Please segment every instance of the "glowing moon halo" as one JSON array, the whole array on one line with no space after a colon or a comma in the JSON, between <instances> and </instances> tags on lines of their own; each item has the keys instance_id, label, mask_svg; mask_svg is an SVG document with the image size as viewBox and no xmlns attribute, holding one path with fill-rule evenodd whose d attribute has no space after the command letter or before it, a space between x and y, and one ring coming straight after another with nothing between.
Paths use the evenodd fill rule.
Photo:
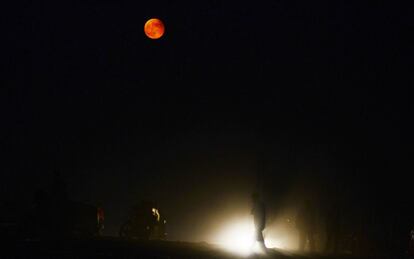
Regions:
<instances>
[{"instance_id":1,"label":"glowing moon halo","mask_svg":"<svg viewBox=\"0 0 414 259\"><path fill-rule=\"evenodd\" d=\"M145 23L144 27L144 31L147 37L148 37L151 39L158 39L162 37L165 31L165 28L163 23L160 19L156 18L151 18Z\"/></svg>"}]
</instances>

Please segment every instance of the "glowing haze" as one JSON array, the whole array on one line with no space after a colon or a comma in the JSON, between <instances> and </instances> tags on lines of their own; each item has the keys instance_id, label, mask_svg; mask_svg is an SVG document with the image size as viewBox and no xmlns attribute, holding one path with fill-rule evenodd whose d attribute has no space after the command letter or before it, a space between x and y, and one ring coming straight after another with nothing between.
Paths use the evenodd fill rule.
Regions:
<instances>
[{"instance_id":1,"label":"glowing haze","mask_svg":"<svg viewBox=\"0 0 414 259\"><path fill-rule=\"evenodd\" d=\"M246 256L252 253L258 253L262 252L255 241L254 236L254 226L251 217L241 217L239 218L229 218L228 221L223 223L217 230L211 241L213 243L218 245L231 252ZM276 221L278 222L269 226L269 231L265 231L265 243L267 248L273 248L287 250L293 250L296 240L291 240L294 235L294 231L286 231L285 227L281 219Z\"/></svg>"}]
</instances>

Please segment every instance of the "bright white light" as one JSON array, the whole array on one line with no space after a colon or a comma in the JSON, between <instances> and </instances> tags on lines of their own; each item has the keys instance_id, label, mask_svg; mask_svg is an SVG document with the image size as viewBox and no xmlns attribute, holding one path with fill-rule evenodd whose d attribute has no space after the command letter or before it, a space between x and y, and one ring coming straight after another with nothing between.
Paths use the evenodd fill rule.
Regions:
<instances>
[{"instance_id":1,"label":"bright white light","mask_svg":"<svg viewBox=\"0 0 414 259\"><path fill-rule=\"evenodd\" d=\"M247 217L243 218L236 218L221 225L219 229L213 237L210 242L216 244L233 253L243 256L248 256L253 253L258 254L266 253L255 239L255 231L252 217ZM298 241L292 229L285 227L284 223L278 223L280 222L266 226L264 233L265 243L266 248L270 249L287 250L291 250L295 248Z\"/></svg>"},{"instance_id":2,"label":"bright white light","mask_svg":"<svg viewBox=\"0 0 414 259\"><path fill-rule=\"evenodd\" d=\"M216 239L216 243L222 246L229 251L243 255L247 255L250 254L254 244L254 226L251 220L245 219L247 220L238 220L224 226L222 230L219 234Z\"/></svg>"},{"instance_id":3,"label":"bright white light","mask_svg":"<svg viewBox=\"0 0 414 259\"><path fill-rule=\"evenodd\" d=\"M271 238L266 238L265 240L265 244L267 248L275 248L280 249L284 248L284 244L279 240Z\"/></svg>"}]
</instances>

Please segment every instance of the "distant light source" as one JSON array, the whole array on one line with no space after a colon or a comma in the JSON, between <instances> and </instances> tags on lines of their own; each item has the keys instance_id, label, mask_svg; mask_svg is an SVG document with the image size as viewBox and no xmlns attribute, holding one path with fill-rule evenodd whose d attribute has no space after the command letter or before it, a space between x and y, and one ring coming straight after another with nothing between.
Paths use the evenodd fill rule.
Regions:
<instances>
[{"instance_id":1,"label":"distant light source","mask_svg":"<svg viewBox=\"0 0 414 259\"><path fill-rule=\"evenodd\" d=\"M224 247L228 251L243 255L247 255L251 253L254 243L254 228L253 223L246 219L247 220L241 220L235 221L225 225L224 227L219 233L215 240L220 246Z\"/></svg>"},{"instance_id":2,"label":"distant light source","mask_svg":"<svg viewBox=\"0 0 414 259\"><path fill-rule=\"evenodd\" d=\"M229 221L229 223L223 224L223 226L214 238L213 242L217 244L230 252L238 254L242 256L248 256L253 253L263 253L263 252L254 237L254 226L252 218L248 217ZM280 236L276 233L271 233L267 232L269 233L265 233L265 244L267 248L283 249L285 250L289 244L288 240L282 236ZM272 226L269 226L269 231L272 231Z\"/></svg>"}]
</instances>

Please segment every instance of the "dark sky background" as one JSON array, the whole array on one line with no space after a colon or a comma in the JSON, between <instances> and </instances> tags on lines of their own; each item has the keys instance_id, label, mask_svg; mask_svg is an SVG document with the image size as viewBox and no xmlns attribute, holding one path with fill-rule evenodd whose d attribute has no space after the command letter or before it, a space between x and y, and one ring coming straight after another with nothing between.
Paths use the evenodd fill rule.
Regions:
<instances>
[{"instance_id":1,"label":"dark sky background","mask_svg":"<svg viewBox=\"0 0 414 259\"><path fill-rule=\"evenodd\" d=\"M393 1L364 3L360 1L164 1L90 1L50 1L16 2L2 8L1 87L1 193L3 199L15 201L24 206L30 204L34 190L47 186L54 169L60 170L67 182L71 198L92 203L102 202L106 208L108 231L114 233L131 205L143 198L155 199L169 218L171 239L201 239L215 217L237 211L248 205L250 193L256 188L258 178L267 203L276 211L282 200L296 190L303 192L346 190L359 199L386 207L409 200L412 184L409 180L412 169L408 156L411 115L409 108L411 97L408 90L413 84L412 74L414 17L411 8ZM143 34L143 24L151 17L160 17L166 25L166 34L159 40L150 40Z\"/></svg>"}]
</instances>

